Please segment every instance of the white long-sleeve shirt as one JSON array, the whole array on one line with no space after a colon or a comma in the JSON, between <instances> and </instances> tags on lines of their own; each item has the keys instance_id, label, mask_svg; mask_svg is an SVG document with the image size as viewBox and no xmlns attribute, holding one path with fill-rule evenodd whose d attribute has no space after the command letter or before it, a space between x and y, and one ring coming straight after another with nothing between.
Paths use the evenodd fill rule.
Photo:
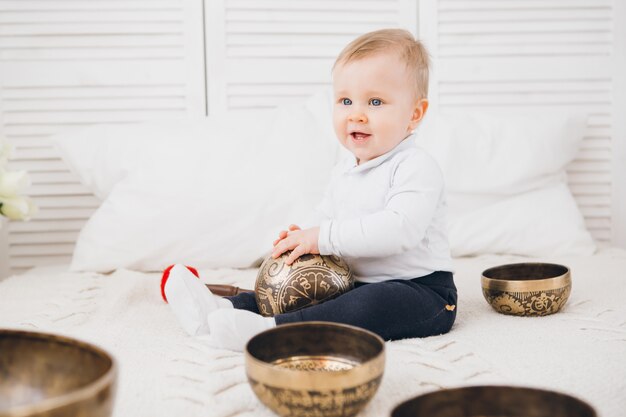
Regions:
<instances>
[{"instance_id":1,"label":"white long-sleeve shirt","mask_svg":"<svg viewBox=\"0 0 626 417\"><path fill-rule=\"evenodd\" d=\"M322 216L318 244L321 255L333 254L343 258L351 267L356 279L363 282L377 282L393 279L411 279L427 275L435 271L453 271L446 229L446 205L442 172L434 159L416 145L413 137L408 137L388 153L359 165L354 157L348 158L336 165L324 198L317 209Z\"/></svg>"}]
</instances>

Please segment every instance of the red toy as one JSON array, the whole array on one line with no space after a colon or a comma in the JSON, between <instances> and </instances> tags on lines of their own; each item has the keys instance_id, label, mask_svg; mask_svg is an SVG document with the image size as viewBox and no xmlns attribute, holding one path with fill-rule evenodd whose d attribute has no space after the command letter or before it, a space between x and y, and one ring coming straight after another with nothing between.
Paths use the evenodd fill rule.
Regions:
<instances>
[{"instance_id":1,"label":"red toy","mask_svg":"<svg viewBox=\"0 0 626 417\"><path fill-rule=\"evenodd\" d=\"M167 300L164 289L167 281L169 277L171 269L176 265L170 265L163 271L160 288L161 286L161 294L163 299L167 304ZM191 272L198 278L199 278L199 274L198 272L195 268L188 266L185 265L187 269Z\"/></svg>"}]
</instances>

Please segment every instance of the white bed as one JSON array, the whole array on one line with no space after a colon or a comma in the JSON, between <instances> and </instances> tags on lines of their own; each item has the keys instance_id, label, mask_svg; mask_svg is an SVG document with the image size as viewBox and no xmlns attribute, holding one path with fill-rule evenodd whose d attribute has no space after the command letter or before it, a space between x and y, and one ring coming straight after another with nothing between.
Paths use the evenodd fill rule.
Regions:
<instances>
[{"instance_id":1,"label":"white bed","mask_svg":"<svg viewBox=\"0 0 626 417\"><path fill-rule=\"evenodd\" d=\"M541 260L564 264L572 268L573 292L563 311L555 315L535 318L521 318L502 315L493 311L483 299L480 288L480 274L486 268L505 263L523 261L531 258L489 255L455 260L459 297L457 321L449 334L428 338L387 342L387 365L380 390L361 415L375 417L387 416L395 405L413 396L442 388L483 384L504 384L547 388L571 394L589 402L602 417L621 417L626 409L626 282L626 251L606 247L589 257L553 257ZM273 416L257 399L246 382L243 354L208 347L185 334L160 296L159 275L122 270L109 274L68 272L66 267L36 269L0 282L0 327L59 333L95 343L110 351L119 363L119 380L114 416ZM216 269L199 271L205 282L253 287L256 270Z\"/></svg>"}]
</instances>

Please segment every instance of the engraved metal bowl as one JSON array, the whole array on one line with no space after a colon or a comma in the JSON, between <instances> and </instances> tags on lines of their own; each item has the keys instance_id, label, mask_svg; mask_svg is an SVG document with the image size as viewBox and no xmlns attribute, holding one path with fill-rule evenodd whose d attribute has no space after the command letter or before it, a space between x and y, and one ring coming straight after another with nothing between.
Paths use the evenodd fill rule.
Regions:
<instances>
[{"instance_id":1,"label":"engraved metal bowl","mask_svg":"<svg viewBox=\"0 0 626 417\"><path fill-rule=\"evenodd\" d=\"M117 371L114 359L103 350L93 345L57 335L13 330L0 330L0 417L107 417L111 415L114 398Z\"/></svg>"},{"instance_id":2,"label":"engraved metal bowl","mask_svg":"<svg viewBox=\"0 0 626 417\"><path fill-rule=\"evenodd\" d=\"M245 363L248 380L257 397L269 408L280 416L301 417L346 417L356 415L373 397L381 382L385 363L384 342L378 335L357 327L327 322L304 322L281 325L254 336L246 346Z\"/></svg>"},{"instance_id":3,"label":"engraved metal bowl","mask_svg":"<svg viewBox=\"0 0 626 417\"><path fill-rule=\"evenodd\" d=\"M336 256L324 256L308 254L300 256L291 266L284 264L290 252L286 252L276 259L268 257L260 267L255 285L255 296L260 313L264 316L272 316L283 313L293 311L334 298L353 288L354 284L353 276L347 264Z\"/></svg>"},{"instance_id":4,"label":"engraved metal bowl","mask_svg":"<svg viewBox=\"0 0 626 417\"><path fill-rule=\"evenodd\" d=\"M552 391L531 388L503 386L476 386L441 390L422 395L403 402L392 411L391 417L466 417L489 416L560 417L597 417L596 411L588 404L577 398L564 394Z\"/></svg>"},{"instance_id":5,"label":"engraved metal bowl","mask_svg":"<svg viewBox=\"0 0 626 417\"><path fill-rule=\"evenodd\" d=\"M482 274L481 282L483 294L488 303L497 311L504 314L520 316L544 316L558 312L565 304L571 294L571 276L569 268L562 265L546 263L517 263L503 265L487 269Z\"/></svg>"}]
</instances>

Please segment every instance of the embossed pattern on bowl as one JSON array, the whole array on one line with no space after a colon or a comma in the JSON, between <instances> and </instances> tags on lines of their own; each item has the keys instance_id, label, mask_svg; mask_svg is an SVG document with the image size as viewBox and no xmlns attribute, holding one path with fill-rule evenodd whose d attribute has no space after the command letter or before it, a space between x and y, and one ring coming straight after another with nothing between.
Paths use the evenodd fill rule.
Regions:
<instances>
[{"instance_id":1,"label":"embossed pattern on bowl","mask_svg":"<svg viewBox=\"0 0 626 417\"><path fill-rule=\"evenodd\" d=\"M280 416L303 417L347 417L356 415L374 396L381 382L385 365L384 342L378 335L357 327L327 322L304 322L281 325L257 335L250 340L246 348L246 369L249 382L253 390L262 403Z\"/></svg>"},{"instance_id":2,"label":"embossed pattern on bowl","mask_svg":"<svg viewBox=\"0 0 626 417\"><path fill-rule=\"evenodd\" d=\"M255 286L255 296L260 313L264 316L271 316L296 310L332 299L354 288L354 279L349 267L343 260L335 256L325 256L308 254L300 256L291 266L284 263L290 252L286 252L276 259L269 257L264 261L259 270Z\"/></svg>"},{"instance_id":3,"label":"embossed pattern on bowl","mask_svg":"<svg viewBox=\"0 0 626 417\"><path fill-rule=\"evenodd\" d=\"M483 294L488 303L497 311L503 314L521 316L543 316L556 313L561 310L569 298L571 291L571 276L569 268L562 265L546 263L515 263L490 268L484 271L481 278L481 282Z\"/></svg>"}]
</instances>

